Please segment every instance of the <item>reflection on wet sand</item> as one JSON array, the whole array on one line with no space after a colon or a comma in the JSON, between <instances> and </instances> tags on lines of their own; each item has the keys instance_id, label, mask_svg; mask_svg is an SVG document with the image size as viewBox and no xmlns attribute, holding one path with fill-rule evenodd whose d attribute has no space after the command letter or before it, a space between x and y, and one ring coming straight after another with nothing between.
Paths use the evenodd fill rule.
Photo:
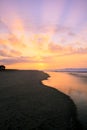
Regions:
<instances>
[{"instance_id":1,"label":"reflection on wet sand","mask_svg":"<svg viewBox=\"0 0 87 130\"><path fill-rule=\"evenodd\" d=\"M68 73L54 72L47 72L50 76L51 77L47 80L45 80L42 82L46 85L51 86L70 96L74 101L77 106L80 120L82 121L86 128L87 130L87 124L86 126L87 122L87 74L75 73L76 74L72 73Z\"/></svg>"}]
</instances>

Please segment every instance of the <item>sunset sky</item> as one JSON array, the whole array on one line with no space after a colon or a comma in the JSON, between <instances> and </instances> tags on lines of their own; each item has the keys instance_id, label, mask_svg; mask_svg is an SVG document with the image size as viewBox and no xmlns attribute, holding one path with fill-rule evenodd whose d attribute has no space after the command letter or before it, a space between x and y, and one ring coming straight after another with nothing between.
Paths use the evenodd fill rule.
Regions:
<instances>
[{"instance_id":1,"label":"sunset sky","mask_svg":"<svg viewBox=\"0 0 87 130\"><path fill-rule=\"evenodd\" d=\"M0 0L0 64L4 64L7 68L24 69L49 69L70 68L82 68L87 67L87 0Z\"/></svg>"}]
</instances>

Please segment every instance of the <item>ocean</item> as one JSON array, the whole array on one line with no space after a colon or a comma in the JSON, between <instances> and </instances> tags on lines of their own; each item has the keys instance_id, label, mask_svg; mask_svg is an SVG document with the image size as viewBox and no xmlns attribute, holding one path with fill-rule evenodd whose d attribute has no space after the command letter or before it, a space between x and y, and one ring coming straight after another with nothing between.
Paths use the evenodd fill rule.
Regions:
<instances>
[{"instance_id":1,"label":"ocean","mask_svg":"<svg viewBox=\"0 0 87 130\"><path fill-rule=\"evenodd\" d=\"M47 79L49 80L45 80L41 81L44 82L42 83L48 86L50 86L57 89L58 90L62 92L71 97L75 104L76 104L78 113L78 117L80 121L83 125L85 129L86 130L87 130L87 73L71 72L45 72L47 73L51 76Z\"/></svg>"}]
</instances>

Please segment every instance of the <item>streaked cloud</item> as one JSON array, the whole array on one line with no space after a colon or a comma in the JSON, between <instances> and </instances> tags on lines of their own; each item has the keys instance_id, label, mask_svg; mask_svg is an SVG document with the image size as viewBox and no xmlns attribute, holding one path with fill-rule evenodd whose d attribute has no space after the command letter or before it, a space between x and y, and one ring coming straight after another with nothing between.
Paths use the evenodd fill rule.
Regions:
<instances>
[{"instance_id":1,"label":"streaked cloud","mask_svg":"<svg viewBox=\"0 0 87 130\"><path fill-rule=\"evenodd\" d=\"M18 57L9 57L0 59L0 63L4 63L6 65L11 65L17 63L36 63L40 61L36 61L34 57L25 57L19 56L21 57L16 56Z\"/></svg>"},{"instance_id":2,"label":"streaked cloud","mask_svg":"<svg viewBox=\"0 0 87 130\"><path fill-rule=\"evenodd\" d=\"M21 53L19 51L11 50L4 49L0 49L0 56L5 57L14 57L19 55L20 57Z\"/></svg>"}]
</instances>

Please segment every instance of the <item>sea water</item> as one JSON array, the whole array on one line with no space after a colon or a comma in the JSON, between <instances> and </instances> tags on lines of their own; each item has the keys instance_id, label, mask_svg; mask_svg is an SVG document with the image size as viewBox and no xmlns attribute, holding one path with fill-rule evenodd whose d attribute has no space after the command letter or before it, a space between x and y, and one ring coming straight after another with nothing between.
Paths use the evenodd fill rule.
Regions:
<instances>
[{"instance_id":1,"label":"sea water","mask_svg":"<svg viewBox=\"0 0 87 130\"><path fill-rule=\"evenodd\" d=\"M81 121L85 128L86 130L87 128L87 73L78 73L72 72L74 73L60 72L45 72L47 73L51 76L47 79L49 80L44 80L42 81L45 85L53 87L62 92L70 96L73 100L77 107L78 113L78 117L80 121Z\"/></svg>"}]
</instances>

